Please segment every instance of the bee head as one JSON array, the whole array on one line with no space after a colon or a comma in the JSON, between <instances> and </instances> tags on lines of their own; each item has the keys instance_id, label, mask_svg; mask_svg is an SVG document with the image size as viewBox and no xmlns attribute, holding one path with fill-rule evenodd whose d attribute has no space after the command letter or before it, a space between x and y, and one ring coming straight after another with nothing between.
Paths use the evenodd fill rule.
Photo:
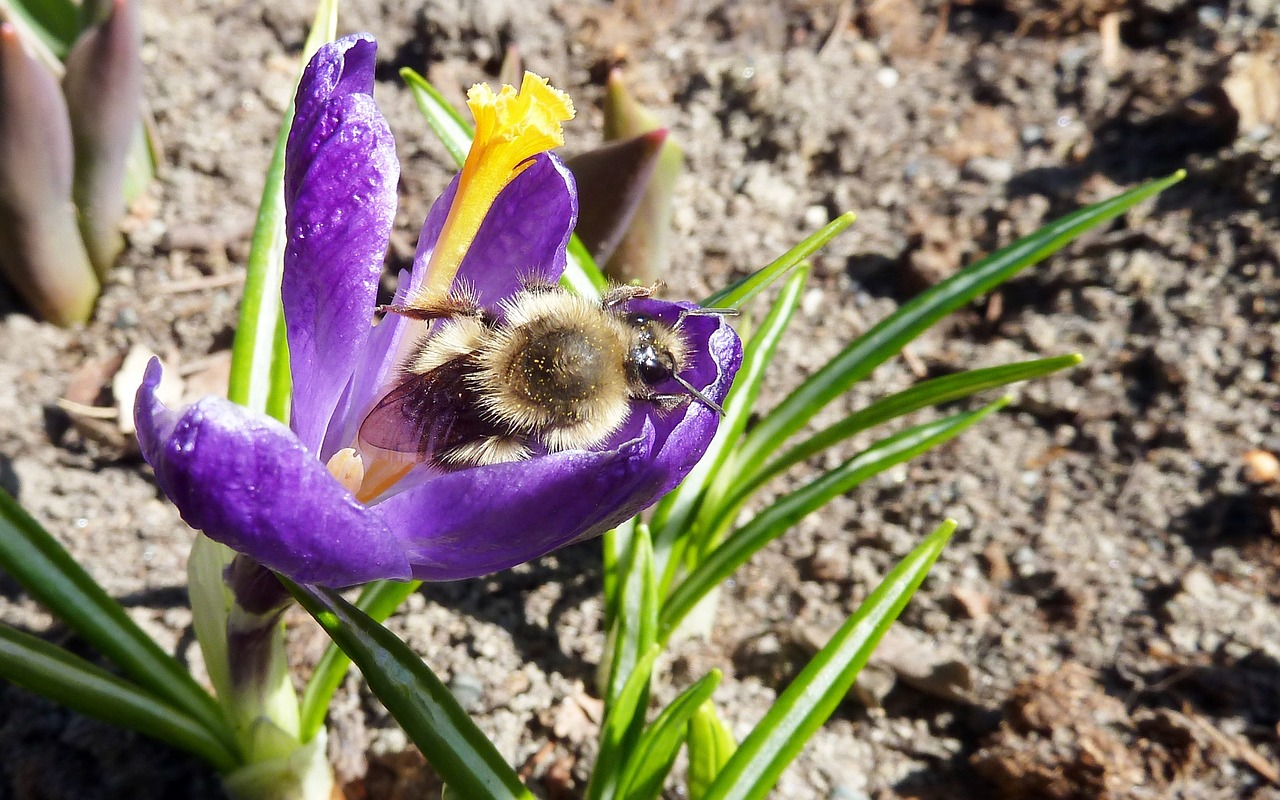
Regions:
<instances>
[{"instance_id":1,"label":"bee head","mask_svg":"<svg viewBox=\"0 0 1280 800\"><path fill-rule=\"evenodd\" d=\"M686 365L688 358L688 347L679 329L685 315L674 325L669 325L649 315L634 312L626 315L625 322L635 331L627 356L628 375L633 384L649 393L665 382L673 381L680 385L689 396L698 400L723 416L724 409L679 375ZM679 395L652 395L668 400Z\"/></svg>"},{"instance_id":2,"label":"bee head","mask_svg":"<svg viewBox=\"0 0 1280 800\"><path fill-rule=\"evenodd\" d=\"M648 387L655 387L672 379L682 366L677 360L677 353L683 356L684 346L678 334L648 315L635 313L627 315L627 322L636 332L628 353L628 366L633 378Z\"/></svg>"}]
</instances>

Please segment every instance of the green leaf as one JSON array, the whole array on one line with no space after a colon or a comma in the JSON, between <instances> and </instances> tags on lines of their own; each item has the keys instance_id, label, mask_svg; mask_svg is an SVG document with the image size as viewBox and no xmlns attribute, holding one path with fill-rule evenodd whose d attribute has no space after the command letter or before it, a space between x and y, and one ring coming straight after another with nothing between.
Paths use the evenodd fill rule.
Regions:
<instances>
[{"instance_id":1,"label":"green leaf","mask_svg":"<svg viewBox=\"0 0 1280 800\"><path fill-rule=\"evenodd\" d=\"M1055 220L1034 233L973 264L913 298L850 345L800 385L761 421L745 440L733 464L739 466L761 463L815 414L941 318L1013 277L1019 272L1049 256L1086 231L1109 220L1182 179L1186 172L1180 171L1169 177L1152 181L1109 200L1085 208Z\"/></svg>"},{"instance_id":2,"label":"green leaf","mask_svg":"<svg viewBox=\"0 0 1280 800\"><path fill-rule=\"evenodd\" d=\"M285 581L291 592L362 672L371 690L400 724L438 774L459 796L474 800L495 800L513 798L532 800L532 796L484 733L479 729L432 670L396 636L342 598L336 591L316 587L294 585Z\"/></svg>"},{"instance_id":3,"label":"green leaf","mask_svg":"<svg viewBox=\"0 0 1280 800\"><path fill-rule=\"evenodd\" d=\"M655 643L638 661L614 702L607 706L606 716L601 730L600 749L585 796L586 800L611 800L617 796L618 785L627 754L632 750L638 723L642 724L649 693L649 683L655 661L663 650Z\"/></svg>"},{"instance_id":4,"label":"green leaf","mask_svg":"<svg viewBox=\"0 0 1280 800\"><path fill-rule=\"evenodd\" d=\"M245 285L238 324L232 350L232 361L227 398L256 411L268 413L287 423L291 379L288 367L281 294L284 248L286 241L283 185L285 152L294 114L294 103L292 98L283 119L267 174L247 260ZM321 0L304 47L303 64L307 63L322 44L333 41L337 25L337 0Z\"/></svg>"},{"instance_id":5,"label":"green leaf","mask_svg":"<svg viewBox=\"0 0 1280 800\"><path fill-rule=\"evenodd\" d=\"M742 363L724 405L726 414L706 453L682 483L658 504L653 515L655 561L661 578L660 590L665 592L673 580L689 536L691 524L709 486L719 482L725 465L732 456L732 446L738 442L749 420L764 382L767 369L801 300L809 271L808 264L802 264L788 278L765 318L746 342Z\"/></svg>"},{"instance_id":6,"label":"green leaf","mask_svg":"<svg viewBox=\"0 0 1280 800\"><path fill-rule=\"evenodd\" d=\"M144 110L134 139L127 157L124 184L124 192L126 203L131 204L143 193L155 178L156 166L163 156L155 146L152 131L154 123L150 120L150 110Z\"/></svg>"},{"instance_id":7,"label":"green leaf","mask_svg":"<svg viewBox=\"0 0 1280 800\"><path fill-rule=\"evenodd\" d=\"M95 665L45 641L6 625L0 624L0 677L77 712L139 732L198 756L225 773L240 764L240 759L225 743L185 712L164 702L143 689L126 682Z\"/></svg>"},{"instance_id":8,"label":"green leaf","mask_svg":"<svg viewBox=\"0 0 1280 800\"><path fill-rule=\"evenodd\" d=\"M80 10L78 5L67 0L0 0L0 19L9 19L33 36L54 56L59 60L63 59L81 32Z\"/></svg>"},{"instance_id":9,"label":"green leaf","mask_svg":"<svg viewBox=\"0 0 1280 800\"><path fill-rule=\"evenodd\" d=\"M567 249L567 263L565 272L561 276L561 284L580 296L589 297L597 297L604 291L608 284L599 267L575 232L571 237Z\"/></svg>"},{"instance_id":10,"label":"green leaf","mask_svg":"<svg viewBox=\"0 0 1280 800\"><path fill-rule=\"evenodd\" d=\"M474 135L474 128L423 76L409 68L402 68L400 73L428 125L440 140L459 168L463 166ZM598 296L607 284L600 269L575 233L568 244L568 263L560 283L582 296Z\"/></svg>"},{"instance_id":11,"label":"green leaf","mask_svg":"<svg viewBox=\"0 0 1280 800\"><path fill-rule=\"evenodd\" d=\"M816 434L772 461L734 476L733 498L725 504L728 509L735 509L767 481L789 467L821 452L832 446L874 426L929 406L942 404L966 397L981 391L1036 378L1079 364L1083 360L1079 353L962 372L925 381L875 402Z\"/></svg>"},{"instance_id":12,"label":"green leaf","mask_svg":"<svg viewBox=\"0 0 1280 800\"><path fill-rule=\"evenodd\" d=\"M701 598L717 586L762 547L779 536L805 516L874 475L916 456L956 436L1009 402L1006 397L975 411L958 414L912 427L883 439L837 467L798 489L779 498L711 551L675 589L664 605L660 620L660 641L664 641Z\"/></svg>"},{"instance_id":13,"label":"green leaf","mask_svg":"<svg viewBox=\"0 0 1280 800\"><path fill-rule=\"evenodd\" d=\"M615 619L610 676L605 692L605 703L608 707L618 697L636 664L656 639L659 604L652 548L648 526L642 523L636 526L630 539L630 546L626 563L620 578L620 591Z\"/></svg>"},{"instance_id":14,"label":"green leaf","mask_svg":"<svg viewBox=\"0 0 1280 800\"><path fill-rule=\"evenodd\" d=\"M408 87L419 109L428 125L444 146L458 168L463 166L474 135L474 128L443 96L440 92L421 75L408 67L400 69L399 75Z\"/></svg>"},{"instance_id":15,"label":"green leaf","mask_svg":"<svg viewBox=\"0 0 1280 800\"><path fill-rule=\"evenodd\" d=\"M690 720L704 703L708 701L721 679L721 672L713 669L709 674L686 689L645 729L629 756L620 782L618 796L631 800L656 800L661 791L663 783L673 764L679 749L686 739Z\"/></svg>"},{"instance_id":16,"label":"green leaf","mask_svg":"<svg viewBox=\"0 0 1280 800\"><path fill-rule=\"evenodd\" d=\"M702 800L711 784L736 750L737 743L732 733L717 715L714 703L708 700L699 707L688 726L688 800Z\"/></svg>"},{"instance_id":17,"label":"green leaf","mask_svg":"<svg viewBox=\"0 0 1280 800\"><path fill-rule=\"evenodd\" d=\"M620 576L626 553L630 552L631 540L638 522L638 517L631 517L616 528L608 531L601 537L602 545L602 592L605 605L603 627L604 631L612 631L617 615L619 601L618 594L621 583Z\"/></svg>"},{"instance_id":18,"label":"green leaf","mask_svg":"<svg viewBox=\"0 0 1280 800\"><path fill-rule=\"evenodd\" d=\"M323 654L306 686L301 702L300 740L308 743L322 729L331 700L344 678L351 661L336 644L331 642ZM399 582L393 581L375 581L366 585L354 605L377 623L383 622L411 595L422 585L420 581Z\"/></svg>"},{"instance_id":19,"label":"green leaf","mask_svg":"<svg viewBox=\"0 0 1280 800\"><path fill-rule=\"evenodd\" d=\"M841 702L883 635L920 585L957 525L948 519L897 565L781 695L724 766L701 800L753 800L767 797L783 771Z\"/></svg>"},{"instance_id":20,"label":"green leaf","mask_svg":"<svg viewBox=\"0 0 1280 800\"><path fill-rule=\"evenodd\" d=\"M39 602L117 665L131 678L199 723L229 750L234 748L232 734L214 699L196 683L179 662L164 651L128 617L123 608L103 590L57 541L23 510L7 492L0 490L0 565Z\"/></svg>"},{"instance_id":21,"label":"green leaf","mask_svg":"<svg viewBox=\"0 0 1280 800\"><path fill-rule=\"evenodd\" d=\"M739 308L748 300L770 285L787 272L800 264L808 257L853 223L857 216L851 212L846 212L807 238L763 268L726 288L709 296L699 304L705 307L728 308Z\"/></svg>"}]
</instances>

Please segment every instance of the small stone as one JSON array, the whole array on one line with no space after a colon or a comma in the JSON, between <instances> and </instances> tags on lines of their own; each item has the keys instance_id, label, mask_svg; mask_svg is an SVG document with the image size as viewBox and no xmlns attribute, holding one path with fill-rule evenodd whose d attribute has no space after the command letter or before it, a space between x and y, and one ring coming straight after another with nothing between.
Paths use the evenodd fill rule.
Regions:
<instances>
[{"instance_id":1,"label":"small stone","mask_svg":"<svg viewBox=\"0 0 1280 800\"><path fill-rule=\"evenodd\" d=\"M850 574L851 566L851 557L847 547L835 542L827 542L820 545L810 560L810 573L815 580L829 582L847 580Z\"/></svg>"},{"instance_id":2,"label":"small stone","mask_svg":"<svg viewBox=\"0 0 1280 800\"><path fill-rule=\"evenodd\" d=\"M816 204L808 207L805 211L803 217L803 222L806 229L815 230L825 226L830 220L827 209L821 205Z\"/></svg>"},{"instance_id":3,"label":"small stone","mask_svg":"<svg viewBox=\"0 0 1280 800\"><path fill-rule=\"evenodd\" d=\"M982 556L985 563L987 577L994 583L1002 583L1012 578L1012 570L1003 549L999 544L992 542L983 549Z\"/></svg>"},{"instance_id":4,"label":"small stone","mask_svg":"<svg viewBox=\"0 0 1280 800\"><path fill-rule=\"evenodd\" d=\"M1014 176L1014 168L1012 163L1008 160L979 156L966 161L961 171L963 177L995 184L1007 183Z\"/></svg>"},{"instance_id":5,"label":"small stone","mask_svg":"<svg viewBox=\"0 0 1280 800\"><path fill-rule=\"evenodd\" d=\"M460 671L454 675L448 686L450 692L465 711L470 712L476 710L484 693L484 685L480 678L472 673L465 671Z\"/></svg>"},{"instance_id":6,"label":"small stone","mask_svg":"<svg viewBox=\"0 0 1280 800\"><path fill-rule=\"evenodd\" d=\"M870 796L863 790L844 783L835 785L829 795L827 800L870 800Z\"/></svg>"},{"instance_id":7,"label":"small stone","mask_svg":"<svg viewBox=\"0 0 1280 800\"><path fill-rule=\"evenodd\" d=\"M126 307L119 310L113 323L113 327L119 330L124 330L136 327L139 323L139 316L136 310L130 307Z\"/></svg>"},{"instance_id":8,"label":"small stone","mask_svg":"<svg viewBox=\"0 0 1280 800\"><path fill-rule=\"evenodd\" d=\"M951 592L952 597L956 602L957 607L969 618L975 620L984 619L990 615L991 601L990 596L977 590L962 588L954 588Z\"/></svg>"},{"instance_id":9,"label":"small stone","mask_svg":"<svg viewBox=\"0 0 1280 800\"><path fill-rule=\"evenodd\" d=\"M1020 139L1024 146L1029 147L1038 144L1043 141L1045 133L1043 128L1038 125L1028 125L1023 127L1020 133Z\"/></svg>"},{"instance_id":10,"label":"small stone","mask_svg":"<svg viewBox=\"0 0 1280 800\"><path fill-rule=\"evenodd\" d=\"M875 75L876 81L885 88L890 89L894 87L898 84L900 77L899 72L892 67L885 66L878 69Z\"/></svg>"},{"instance_id":11,"label":"small stone","mask_svg":"<svg viewBox=\"0 0 1280 800\"><path fill-rule=\"evenodd\" d=\"M1244 464L1243 471L1243 477L1248 483L1259 485L1273 483L1280 479L1280 460L1272 453L1262 450L1252 450L1245 453L1243 457Z\"/></svg>"},{"instance_id":12,"label":"small stone","mask_svg":"<svg viewBox=\"0 0 1280 800\"><path fill-rule=\"evenodd\" d=\"M1223 15L1222 10L1215 6L1210 5L1202 6L1197 9L1197 18L1200 24L1206 27L1215 28L1221 25L1223 21Z\"/></svg>"}]
</instances>

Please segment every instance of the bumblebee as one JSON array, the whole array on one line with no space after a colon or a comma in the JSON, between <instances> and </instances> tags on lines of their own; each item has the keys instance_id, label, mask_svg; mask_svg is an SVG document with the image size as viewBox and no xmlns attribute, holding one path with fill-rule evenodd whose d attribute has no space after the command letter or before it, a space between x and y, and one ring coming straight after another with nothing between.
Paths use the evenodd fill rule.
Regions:
<instances>
[{"instance_id":1,"label":"bumblebee","mask_svg":"<svg viewBox=\"0 0 1280 800\"><path fill-rule=\"evenodd\" d=\"M482 308L465 288L438 301L389 306L384 310L419 320L436 320L437 329L417 346L404 363L400 382L371 409L359 428L360 443L446 470L525 460L536 453L591 448L603 443L624 424L633 402L648 403L664 414L694 399L723 414L723 409L679 375L689 364L689 346L680 329L686 316L731 313L713 309L685 310L673 325L626 309L627 301L650 296L655 287L617 287L596 301L572 294L553 284L528 283L503 303L498 314ZM673 383L684 391L663 393L658 387Z\"/></svg>"}]
</instances>

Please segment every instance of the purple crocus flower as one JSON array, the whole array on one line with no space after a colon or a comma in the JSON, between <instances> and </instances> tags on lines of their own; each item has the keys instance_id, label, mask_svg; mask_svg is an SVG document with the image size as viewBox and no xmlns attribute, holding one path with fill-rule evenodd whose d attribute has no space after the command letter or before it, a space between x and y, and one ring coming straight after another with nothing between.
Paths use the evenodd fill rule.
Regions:
<instances>
[{"instance_id":1,"label":"purple crocus flower","mask_svg":"<svg viewBox=\"0 0 1280 800\"><path fill-rule=\"evenodd\" d=\"M718 425L716 412L698 401L661 414L650 404L634 402L624 426L597 448L536 455L527 460L448 471L421 464L391 464L362 452L357 436L364 416L399 379L405 354L427 331L426 323L391 314L371 328L378 282L394 214L399 168L389 127L373 102L375 42L358 34L320 48L301 80L286 161L287 246L282 290L294 389L290 426L216 397L173 411L156 399L160 365L153 363L139 392L136 415L143 455L187 522L212 538L299 582L341 587L377 579L453 580L499 571L607 530L648 506L676 486L702 456ZM519 94L473 89L470 104L477 117L477 137L466 166L432 208L422 229L412 272L402 275L397 303L442 282L467 281L484 307L493 308L519 289L521 275L558 276L566 265L566 246L577 216L576 188L564 164L543 151L559 143L559 121L573 114L567 98L528 75ZM741 360L741 343L720 318L690 316L680 325L691 352L683 377L715 402L723 402ZM632 309L672 323L690 305L635 299ZM554 134L531 146L527 129L551 114Z\"/></svg>"}]
</instances>

